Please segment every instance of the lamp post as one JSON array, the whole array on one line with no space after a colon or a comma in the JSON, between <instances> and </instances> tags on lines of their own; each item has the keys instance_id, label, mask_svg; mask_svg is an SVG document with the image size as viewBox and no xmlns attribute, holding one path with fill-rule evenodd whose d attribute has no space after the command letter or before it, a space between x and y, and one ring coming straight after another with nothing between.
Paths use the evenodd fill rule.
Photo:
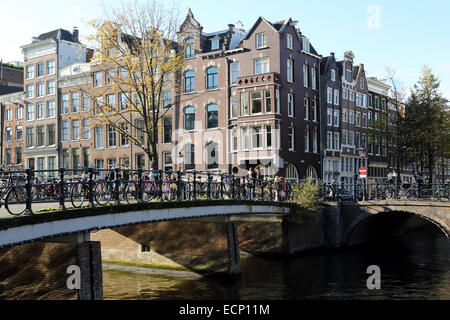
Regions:
<instances>
[{"instance_id":1,"label":"lamp post","mask_svg":"<svg viewBox=\"0 0 450 320\"><path fill-rule=\"evenodd\" d=\"M363 165L363 161L366 157L367 159L367 153L364 147L362 146L357 150L359 155L360 161L360 167L364 166ZM363 190L363 201L367 200L366 199L366 182L365 178L359 178L362 180ZM367 166L368 168L368 163Z\"/></svg>"}]
</instances>

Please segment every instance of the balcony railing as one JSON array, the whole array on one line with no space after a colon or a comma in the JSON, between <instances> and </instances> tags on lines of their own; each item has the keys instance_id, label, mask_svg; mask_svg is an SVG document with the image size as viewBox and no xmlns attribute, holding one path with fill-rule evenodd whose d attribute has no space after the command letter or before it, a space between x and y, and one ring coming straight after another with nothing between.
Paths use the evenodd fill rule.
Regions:
<instances>
[{"instance_id":1,"label":"balcony railing","mask_svg":"<svg viewBox=\"0 0 450 320\"><path fill-rule=\"evenodd\" d=\"M264 85L276 83L280 83L280 77L278 73L271 72L273 73L269 73L253 75L238 77L237 80L237 86L239 87L243 87L260 85Z\"/></svg>"}]
</instances>

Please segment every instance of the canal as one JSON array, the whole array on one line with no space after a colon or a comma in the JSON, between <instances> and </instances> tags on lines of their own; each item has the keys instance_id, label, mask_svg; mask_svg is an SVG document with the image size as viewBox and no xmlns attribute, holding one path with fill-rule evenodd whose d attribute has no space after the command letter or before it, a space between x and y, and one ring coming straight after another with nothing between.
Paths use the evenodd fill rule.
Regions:
<instances>
[{"instance_id":1,"label":"canal","mask_svg":"<svg viewBox=\"0 0 450 320\"><path fill-rule=\"evenodd\" d=\"M325 251L305 253L288 259L277 257L250 257L241 259L242 277L240 281L232 284L201 277L191 274L139 274L114 270L103 270L104 300L231 300L235 299L250 300L256 299L260 300L343 299L450 299L450 242L443 234L431 229L408 234L402 238L371 246L335 251ZM381 290L367 290L366 281L369 276L366 272L369 265L378 265L381 271Z\"/></svg>"}]
</instances>

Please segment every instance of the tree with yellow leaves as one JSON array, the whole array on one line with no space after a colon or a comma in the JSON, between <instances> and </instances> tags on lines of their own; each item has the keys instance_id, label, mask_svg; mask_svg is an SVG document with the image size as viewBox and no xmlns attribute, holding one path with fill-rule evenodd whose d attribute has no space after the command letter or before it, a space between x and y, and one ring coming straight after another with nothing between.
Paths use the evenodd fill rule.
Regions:
<instances>
[{"instance_id":1,"label":"tree with yellow leaves","mask_svg":"<svg viewBox=\"0 0 450 320\"><path fill-rule=\"evenodd\" d=\"M135 1L117 8L111 7L106 14L106 18L89 22L95 32L87 39L95 44L96 48L91 63L92 84L88 91L91 100L95 105L91 118L95 124L107 125L108 129L119 133L124 139L139 146L146 154L152 169L158 169L158 134L161 130L163 118L175 101L179 88L178 78L184 63L183 51L178 51L176 45L176 33L178 22L175 7L169 8L157 0L153 0L144 4Z\"/></svg>"}]
</instances>

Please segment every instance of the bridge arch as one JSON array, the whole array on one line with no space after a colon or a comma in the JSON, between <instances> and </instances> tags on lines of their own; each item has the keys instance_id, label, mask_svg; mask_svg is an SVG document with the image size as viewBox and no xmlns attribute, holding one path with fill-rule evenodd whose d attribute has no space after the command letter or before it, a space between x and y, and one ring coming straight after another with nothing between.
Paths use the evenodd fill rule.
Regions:
<instances>
[{"instance_id":1,"label":"bridge arch","mask_svg":"<svg viewBox=\"0 0 450 320\"><path fill-rule=\"evenodd\" d=\"M363 210L348 225L345 231L345 245L350 246L373 242L374 241L385 240L393 237L400 236L403 232L406 225L413 219L421 221L424 226L433 226L434 229L444 234L450 240L450 227L432 215L426 215L416 212L413 210L388 210L376 213L367 212Z\"/></svg>"}]
</instances>

